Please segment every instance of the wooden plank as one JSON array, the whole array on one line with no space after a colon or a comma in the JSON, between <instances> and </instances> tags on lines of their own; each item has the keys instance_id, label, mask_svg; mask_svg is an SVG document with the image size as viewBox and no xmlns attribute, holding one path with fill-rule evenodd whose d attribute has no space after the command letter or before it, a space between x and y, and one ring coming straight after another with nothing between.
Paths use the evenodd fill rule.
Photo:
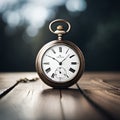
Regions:
<instances>
[{"instance_id":1,"label":"wooden plank","mask_svg":"<svg viewBox=\"0 0 120 120\"><path fill-rule=\"evenodd\" d=\"M107 85L103 85L106 83L100 85L100 81L103 80L105 81L103 82L110 82L111 85L113 83L109 81L114 81L118 82L114 84L118 86L115 87L120 87L120 84L118 84L120 80L120 72L86 72L79 81L78 83L80 87L81 88L85 90L86 89L101 89L105 88L103 89L111 88Z\"/></svg>"},{"instance_id":2,"label":"wooden plank","mask_svg":"<svg viewBox=\"0 0 120 120\"><path fill-rule=\"evenodd\" d=\"M90 119L94 120L98 119L100 120L109 119L120 119L120 113L119 115L120 107L120 101L119 103L120 95L120 89L119 91L120 83L119 85L120 78L120 74L118 73L100 73L94 72L92 73L85 73L82 77L80 81L78 83L78 87L74 86L68 89L59 90L53 89L47 86L40 80L30 83L22 83L18 85L11 91L0 100L0 119L11 120L9 119L16 120L16 119L23 120L48 120L52 119L52 120L56 119L65 120L74 120L78 119L86 120ZM19 78L25 78L23 77L32 78L37 76L37 74L35 73L0 73L0 91L2 91L7 88L14 84Z\"/></svg>"},{"instance_id":3,"label":"wooden plank","mask_svg":"<svg viewBox=\"0 0 120 120\"><path fill-rule=\"evenodd\" d=\"M89 101L95 104L98 108L99 109L103 111L105 111L103 112L112 119L117 119L119 120L120 118L120 88L119 89L120 85L119 83L120 81L120 74L118 73L108 73L104 74L98 73L90 74L88 72L86 76L83 76L82 80L78 82L79 85L81 90L85 93L84 94Z\"/></svg>"},{"instance_id":4,"label":"wooden plank","mask_svg":"<svg viewBox=\"0 0 120 120\"><path fill-rule=\"evenodd\" d=\"M64 115L64 119L67 120L105 120L107 119L106 116L105 116L94 108L90 103L80 92L76 86L73 86L72 88L61 90L62 94L61 100L61 104L63 111Z\"/></svg>"},{"instance_id":5,"label":"wooden plank","mask_svg":"<svg viewBox=\"0 0 120 120\"><path fill-rule=\"evenodd\" d=\"M62 119L62 116L60 104L60 94L59 90L54 90L47 86L42 82L39 79L38 81L30 83L23 83L16 86L13 90L0 100L0 119L11 120L9 119L14 120L18 119L23 120L43 120L58 119ZM31 74L25 73L16 73L12 74L2 74L1 77L4 81L4 76L5 78L4 84L7 84L7 88L10 84L7 83L13 81L14 84L15 80L14 82L15 78L16 80L22 77L36 77L36 75L35 73ZM5 88L6 86L5 86L1 88Z\"/></svg>"},{"instance_id":6,"label":"wooden plank","mask_svg":"<svg viewBox=\"0 0 120 120\"><path fill-rule=\"evenodd\" d=\"M101 90L98 90L94 91L88 91L90 92L86 91L86 93L92 101L93 101L97 104L103 109L107 111L109 114L110 115L114 118L112 119L118 119L119 120L120 118L120 97L113 95L113 96L108 93L106 93L108 92L103 90L99 91Z\"/></svg>"}]
</instances>

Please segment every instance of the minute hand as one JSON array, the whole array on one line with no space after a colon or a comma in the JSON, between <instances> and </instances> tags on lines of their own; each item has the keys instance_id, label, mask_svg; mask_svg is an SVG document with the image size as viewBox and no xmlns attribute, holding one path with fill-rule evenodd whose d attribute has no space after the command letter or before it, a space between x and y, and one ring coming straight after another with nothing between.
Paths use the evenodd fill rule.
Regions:
<instances>
[{"instance_id":1,"label":"minute hand","mask_svg":"<svg viewBox=\"0 0 120 120\"><path fill-rule=\"evenodd\" d=\"M55 58L48 55L45 56L47 56L58 62L60 65L60 62L56 59Z\"/></svg>"}]
</instances>

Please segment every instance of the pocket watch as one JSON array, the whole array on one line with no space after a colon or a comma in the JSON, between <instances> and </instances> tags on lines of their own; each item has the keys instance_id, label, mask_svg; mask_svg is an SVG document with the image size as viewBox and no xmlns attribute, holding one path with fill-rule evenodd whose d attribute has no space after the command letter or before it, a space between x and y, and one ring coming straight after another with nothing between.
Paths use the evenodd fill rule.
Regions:
<instances>
[{"instance_id":1,"label":"pocket watch","mask_svg":"<svg viewBox=\"0 0 120 120\"><path fill-rule=\"evenodd\" d=\"M43 82L50 86L54 88L66 88L76 83L80 78L83 73L85 65L84 57L82 51L72 42L65 40L62 39L62 35L69 32L69 31L71 27L70 23L68 21L61 19L56 19L49 24L49 30L53 33L58 35L58 39L56 40L54 40L44 45L40 50L36 58L36 70L39 76ZM60 25L56 26L56 30L53 30L53 23L55 26L55 23L61 23ZM64 30L64 28L61 24L63 23L66 24L68 28L66 29L68 30Z\"/></svg>"}]
</instances>

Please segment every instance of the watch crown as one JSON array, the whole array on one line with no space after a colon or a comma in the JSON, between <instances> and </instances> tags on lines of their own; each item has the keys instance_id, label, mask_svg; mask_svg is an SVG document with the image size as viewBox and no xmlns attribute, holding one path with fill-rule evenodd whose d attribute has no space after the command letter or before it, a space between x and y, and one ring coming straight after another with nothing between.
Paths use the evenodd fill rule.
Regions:
<instances>
[{"instance_id":1,"label":"watch crown","mask_svg":"<svg viewBox=\"0 0 120 120\"><path fill-rule=\"evenodd\" d=\"M63 28L63 26L59 25L57 27L57 31L56 29L54 33L57 34L65 34L66 33Z\"/></svg>"},{"instance_id":2,"label":"watch crown","mask_svg":"<svg viewBox=\"0 0 120 120\"><path fill-rule=\"evenodd\" d=\"M57 28L57 30L63 30L63 26L62 25L58 25Z\"/></svg>"}]
</instances>

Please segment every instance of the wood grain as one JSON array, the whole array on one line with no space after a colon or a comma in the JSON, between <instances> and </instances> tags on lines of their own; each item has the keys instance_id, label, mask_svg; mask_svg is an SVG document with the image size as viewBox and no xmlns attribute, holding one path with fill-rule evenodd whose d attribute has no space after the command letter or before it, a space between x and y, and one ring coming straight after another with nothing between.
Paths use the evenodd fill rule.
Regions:
<instances>
[{"instance_id":1,"label":"wood grain","mask_svg":"<svg viewBox=\"0 0 120 120\"><path fill-rule=\"evenodd\" d=\"M18 85L9 93L3 98L1 99L0 104L0 118L7 120L14 120L18 119L23 120L43 120L58 119L62 119L60 105L60 97L59 90L54 90L43 84L40 80L35 82L29 83L23 83ZM30 77L30 76L26 74L24 74L25 76L21 73L21 78L22 77ZM9 78L4 82L8 82L8 79L10 83L10 79ZM14 75L16 76L20 76L20 75L16 74ZM33 73L33 75L31 77L36 77ZM8 83L7 83L7 87L9 86ZM48 90L50 89L51 91ZM9 74L8 76L10 76Z\"/></svg>"},{"instance_id":2,"label":"wood grain","mask_svg":"<svg viewBox=\"0 0 120 120\"><path fill-rule=\"evenodd\" d=\"M81 87L84 92L86 99L87 99L93 102L92 103L96 104L97 108L101 110L99 111L103 111L103 115L105 113L108 118L111 119L120 119L120 83L120 74L118 73L87 73L86 76L83 76L83 80L79 81L78 85ZM89 81L89 83L87 84L85 83ZM88 74L88 78L87 76ZM84 80L84 84L83 82Z\"/></svg>"},{"instance_id":3,"label":"wood grain","mask_svg":"<svg viewBox=\"0 0 120 120\"><path fill-rule=\"evenodd\" d=\"M33 82L25 83L21 83L17 85L1 99L0 100L0 120L81 120L113 120L111 119L119 120L120 118L120 83L120 76L119 72L117 73L109 72L111 73L105 72L100 73L94 72L90 73L85 73L77 84L73 86L68 89L53 89L44 84L41 80L40 80ZM14 84L17 82L15 81L21 79L19 78L24 78L26 77L30 79L31 78L38 77L36 73L28 73L22 72L24 73L0 73L0 93Z\"/></svg>"},{"instance_id":4,"label":"wood grain","mask_svg":"<svg viewBox=\"0 0 120 120\"><path fill-rule=\"evenodd\" d=\"M107 117L103 115L92 106L92 105L80 92L77 87L74 86L73 88L69 88L68 90L62 90L62 96L61 101L62 101L61 103L63 108L65 120L89 120L87 119L92 120L96 120L100 119L102 120L107 119Z\"/></svg>"}]
</instances>

